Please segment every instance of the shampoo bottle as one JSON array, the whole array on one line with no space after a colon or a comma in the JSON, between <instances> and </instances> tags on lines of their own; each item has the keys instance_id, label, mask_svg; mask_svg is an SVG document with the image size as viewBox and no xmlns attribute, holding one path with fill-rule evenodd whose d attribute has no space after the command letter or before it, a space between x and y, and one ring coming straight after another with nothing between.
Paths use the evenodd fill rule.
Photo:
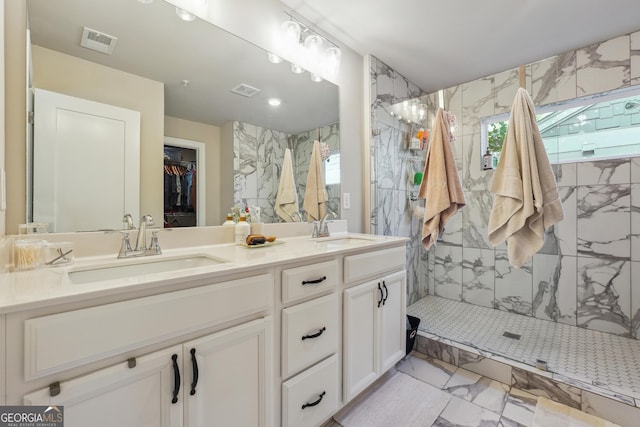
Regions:
<instances>
[{"instance_id":1,"label":"shampoo bottle","mask_svg":"<svg viewBox=\"0 0 640 427\"><path fill-rule=\"evenodd\" d=\"M250 226L248 222L247 223L246 218L243 214L237 224L235 224L235 244L246 245L246 239L250 233Z\"/></svg>"},{"instance_id":2,"label":"shampoo bottle","mask_svg":"<svg viewBox=\"0 0 640 427\"><path fill-rule=\"evenodd\" d=\"M225 221L222 225L225 226L234 226L237 224L233 221L233 217L231 213L228 213Z\"/></svg>"}]
</instances>

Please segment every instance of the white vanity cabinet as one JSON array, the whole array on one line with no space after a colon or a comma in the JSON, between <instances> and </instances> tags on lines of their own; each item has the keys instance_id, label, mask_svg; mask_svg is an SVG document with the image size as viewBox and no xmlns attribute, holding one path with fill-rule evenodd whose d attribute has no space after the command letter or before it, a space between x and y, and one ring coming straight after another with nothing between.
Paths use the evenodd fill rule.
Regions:
<instances>
[{"instance_id":1,"label":"white vanity cabinet","mask_svg":"<svg viewBox=\"0 0 640 427\"><path fill-rule=\"evenodd\" d=\"M63 405L65 410L65 425L70 427L157 426L185 427L208 426L248 426L265 427L270 425L272 403L270 396L272 372L271 365L272 318L266 317L134 359L29 394L24 397L24 404L43 405Z\"/></svg>"},{"instance_id":2,"label":"white vanity cabinet","mask_svg":"<svg viewBox=\"0 0 640 427\"><path fill-rule=\"evenodd\" d=\"M281 427L309 427L318 426L337 411L341 402L340 395L340 369L338 356L341 330L338 287L340 266L338 258L282 270L282 302L283 306L281 318L281 377L283 381L281 388L282 409L281 414ZM285 306L298 301L296 305Z\"/></svg>"},{"instance_id":3,"label":"white vanity cabinet","mask_svg":"<svg viewBox=\"0 0 640 427\"><path fill-rule=\"evenodd\" d=\"M345 401L349 401L361 392L405 355L406 327L406 270L402 270L348 288L344 291L343 348L343 382ZM359 267L369 265L368 271L389 267L395 256L398 261L405 248L397 248L398 250L381 251L354 256L350 261L346 256L345 265L350 262L359 268L352 269L355 278L368 274ZM396 262L396 268L404 265L404 256L401 264ZM380 263L369 264L369 261L379 260ZM349 271L345 268L345 279Z\"/></svg>"}]
</instances>

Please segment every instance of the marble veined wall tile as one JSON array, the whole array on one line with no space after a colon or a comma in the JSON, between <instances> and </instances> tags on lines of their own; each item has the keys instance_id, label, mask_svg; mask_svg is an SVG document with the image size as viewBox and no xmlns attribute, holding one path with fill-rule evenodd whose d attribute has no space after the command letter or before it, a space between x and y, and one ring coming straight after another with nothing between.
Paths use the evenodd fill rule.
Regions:
<instances>
[{"instance_id":1,"label":"marble veined wall tile","mask_svg":"<svg viewBox=\"0 0 640 427\"><path fill-rule=\"evenodd\" d=\"M479 133L467 134L457 138L462 138L464 155L463 162L462 185L464 190L488 190L491 180L493 176L493 170L485 171L481 170L481 158L483 153L481 151L481 138Z\"/></svg>"},{"instance_id":2,"label":"marble veined wall tile","mask_svg":"<svg viewBox=\"0 0 640 427\"><path fill-rule=\"evenodd\" d=\"M580 409L585 412L613 422L622 426L636 426L640 417L640 409L594 393L585 390L582 394L582 404Z\"/></svg>"},{"instance_id":3,"label":"marble veined wall tile","mask_svg":"<svg viewBox=\"0 0 640 427\"><path fill-rule=\"evenodd\" d=\"M473 304L493 308L494 296L495 266L495 254L493 249L483 249L463 248L463 269L462 280L463 292L462 297L463 301Z\"/></svg>"},{"instance_id":4,"label":"marble veined wall tile","mask_svg":"<svg viewBox=\"0 0 640 427\"><path fill-rule=\"evenodd\" d=\"M626 259L630 259L630 239L631 229L630 224L631 220L630 213L630 184L614 185L579 186L577 194L577 231L578 253L584 256L602 257Z\"/></svg>"},{"instance_id":5,"label":"marble veined wall tile","mask_svg":"<svg viewBox=\"0 0 640 427\"><path fill-rule=\"evenodd\" d=\"M281 163L284 153L285 152L279 150L279 148L281 137L281 132L263 128L258 126L257 131L257 155L259 160L266 163Z\"/></svg>"},{"instance_id":6,"label":"marble veined wall tile","mask_svg":"<svg viewBox=\"0 0 640 427\"><path fill-rule=\"evenodd\" d=\"M498 114L510 112L517 90L519 87L519 79L518 68L508 70L495 75L494 84L494 100L495 98L494 114Z\"/></svg>"},{"instance_id":7,"label":"marble veined wall tile","mask_svg":"<svg viewBox=\"0 0 640 427\"><path fill-rule=\"evenodd\" d=\"M635 85L640 84L640 31L630 34L630 68L631 66L630 75L630 84Z\"/></svg>"},{"instance_id":8,"label":"marble veined wall tile","mask_svg":"<svg viewBox=\"0 0 640 427\"><path fill-rule=\"evenodd\" d=\"M434 257L434 287L435 295L454 300L460 301L462 298L462 247L443 245L438 244L433 251Z\"/></svg>"},{"instance_id":9,"label":"marble veined wall tile","mask_svg":"<svg viewBox=\"0 0 640 427\"><path fill-rule=\"evenodd\" d=\"M407 288L406 301L407 307L421 298L420 293L420 247L409 245L407 247Z\"/></svg>"},{"instance_id":10,"label":"marble veined wall tile","mask_svg":"<svg viewBox=\"0 0 640 427\"><path fill-rule=\"evenodd\" d=\"M462 95L463 85L458 85L443 90L443 96L445 104L444 108L452 113L456 116L457 120L458 129L456 129L456 134L462 137L463 108L463 104ZM436 97L438 96L436 92Z\"/></svg>"},{"instance_id":11,"label":"marble veined wall tile","mask_svg":"<svg viewBox=\"0 0 640 427\"><path fill-rule=\"evenodd\" d=\"M582 390L579 388L556 382L549 378L539 375L514 367L512 370L512 386L525 391L536 396L542 396L571 407L581 409L581 402Z\"/></svg>"},{"instance_id":12,"label":"marble veined wall tile","mask_svg":"<svg viewBox=\"0 0 640 427\"><path fill-rule=\"evenodd\" d=\"M373 102L377 105L385 106L389 106L395 103L394 96L394 86L395 72L380 60L376 59L373 64L373 73L372 80L375 80L376 84L375 83L376 98L371 100Z\"/></svg>"},{"instance_id":13,"label":"marble veined wall tile","mask_svg":"<svg viewBox=\"0 0 640 427\"><path fill-rule=\"evenodd\" d=\"M495 295L494 308L506 311L532 316L532 261L530 260L519 269L514 267L509 263L507 251L496 250L495 263Z\"/></svg>"},{"instance_id":14,"label":"marble veined wall tile","mask_svg":"<svg viewBox=\"0 0 640 427\"><path fill-rule=\"evenodd\" d=\"M393 223L394 219L394 205L395 191L384 189L377 189L377 196L376 216L377 222L377 234L384 235L392 235L391 233L395 226Z\"/></svg>"},{"instance_id":15,"label":"marble veined wall tile","mask_svg":"<svg viewBox=\"0 0 640 427\"><path fill-rule=\"evenodd\" d=\"M631 265L631 320L631 333L634 338L639 339L640 337L640 262L632 262Z\"/></svg>"},{"instance_id":16,"label":"marble veined wall tile","mask_svg":"<svg viewBox=\"0 0 640 427\"><path fill-rule=\"evenodd\" d=\"M577 325L589 329L626 336L630 335L630 322L631 300L630 294L631 282L631 268L629 261L600 258L601 259L578 257L578 264Z\"/></svg>"},{"instance_id":17,"label":"marble veined wall tile","mask_svg":"<svg viewBox=\"0 0 640 427\"><path fill-rule=\"evenodd\" d=\"M533 259L533 301L532 306L534 317L576 326L576 290L577 278L576 274L577 258L572 256L552 255L536 254Z\"/></svg>"},{"instance_id":18,"label":"marble veined wall tile","mask_svg":"<svg viewBox=\"0 0 640 427\"><path fill-rule=\"evenodd\" d=\"M462 98L463 102L462 121L462 131L461 135L466 135L480 132L480 118L491 116L495 114L495 105L493 88L494 84L494 77L486 77L462 85Z\"/></svg>"},{"instance_id":19,"label":"marble veined wall tile","mask_svg":"<svg viewBox=\"0 0 640 427\"><path fill-rule=\"evenodd\" d=\"M277 161L277 163L272 163L258 162L257 172L257 198L264 199L271 199L275 200L279 181L279 175L278 171L281 161Z\"/></svg>"},{"instance_id":20,"label":"marble veined wall tile","mask_svg":"<svg viewBox=\"0 0 640 427\"><path fill-rule=\"evenodd\" d=\"M628 86L630 82L630 37L625 35L577 50L577 95L581 96L593 94Z\"/></svg>"},{"instance_id":21,"label":"marble veined wall tile","mask_svg":"<svg viewBox=\"0 0 640 427\"><path fill-rule=\"evenodd\" d=\"M463 217L463 228L462 232L463 238L463 246L466 248L476 248L493 249L488 240L487 226L492 205L492 197L489 191L469 191L465 190L465 198L466 204L462 211Z\"/></svg>"},{"instance_id":22,"label":"marble veined wall tile","mask_svg":"<svg viewBox=\"0 0 640 427\"><path fill-rule=\"evenodd\" d=\"M577 163L577 185L621 184L626 184L630 182L630 178L631 162L629 158L603 160L592 162L585 162Z\"/></svg>"},{"instance_id":23,"label":"marble veined wall tile","mask_svg":"<svg viewBox=\"0 0 640 427\"><path fill-rule=\"evenodd\" d=\"M463 211L465 208L463 210L459 210L454 216L450 218L446 224L443 232L439 239L439 242L451 245L461 246L463 242L462 230L463 216Z\"/></svg>"},{"instance_id":24,"label":"marble veined wall tile","mask_svg":"<svg viewBox=\"0 0 640 427\"><path fill-rule=\"evenodd\" d=\"M396 130L392 127L379 122L376 127L380 130L380 134L376 138L376 176L377 188L382 189L393 189L395 183L394 170L396 147L394 138L397 134Z\"/></svg>"},{"instance_id":25,"label":"marble veined wall tile","mask_svg":"<svg viewBox=\"0 0 640 427\"><path fill-rule=\"evenodd\" d=\"M640 183L640 157L632 157L630 161L631 163L631 167L630 165L631 171L631 183Z\"/></svg>"},{"instance_id":26,"label":"marble veined wall tile","mask_svg":"<svg viewBox=\"0 0 640 427\"><path fill-rule=\"evenodd\" d=\"M576 98L577 96L577 56L575 50L558 55L556 58L557 81L555 85L557 95L556 96L558 102Z\"/></svg>"},{"instance_id":27,"label":"marble veined wall tile","mask_svg":"<svg viewBox=\"0 0 640 427\"><path fill-rule=\"evenodd\" d=\"M530 65L532 82L531 97L536 106L552 103L557 101L557 90L556 92L557 74L556 57L552 57L534 63Z\"/></svg>"},{"instance_id":28,"label":"marble veined wall tile","mask_svg":"<svg viewBox=\"0 0 640 427\"><path fill-rule=\"evenodd\" d=\"M570 187L558 187L559 196L562 201L563 211L564 216L563 220L553 226L553 238L557 238L557 246L560 254L574 256L578 254L577 241L577 187L574 186Z\"/></svg>"},{"instance_id":29,"label":"marble veined wall tile","mask_svg":"<svg viewBox=\"0 0 640 427\"><path fill-rule=\"evenodd\" d=\"M640 184L631 184L631 261L640 261ZM638 288L640 294L640 282L638 282Z\"/></svg>"},{"instance_id":30,"label":"marble veined wall tile","mask_svg":"<svg viewBox=\"0 0 640 427\"><path fill-rule=\"evenodd\" d=\"M552 167L556 181L557 187L576 186L577 184L577 163L566 163L564 164L553 164Z\"/></svg>"}]
</instances>

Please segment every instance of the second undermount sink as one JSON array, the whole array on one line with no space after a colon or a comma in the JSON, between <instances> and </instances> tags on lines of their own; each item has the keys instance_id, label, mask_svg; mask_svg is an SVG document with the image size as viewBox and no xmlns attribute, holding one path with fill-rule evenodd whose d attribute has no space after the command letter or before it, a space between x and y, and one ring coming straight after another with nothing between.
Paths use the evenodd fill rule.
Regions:
<instances>
[{"instance_id":1,"label":"second undermount sink","mask_svg":"<svg viewBox=\"0 0 640 427\"><path fill-rule=\"evenodd\" d=\"M330 245L342 246L347 245L355 245L371 243L375 239L371 238L362 236L350 236L340 236L320 238L316 239L315 242Z\"/></svg>"},{"instance_id":2,"label":"second undermount sink","mask_svg":"<svg viewBox=\"0 0 640 427\"><path fill-rule=\"evenodd\" d=\"M153 258L153 257L137 259L125 264L119 264L120 261L112 264L93 267L85 267L69 271L68 274L70 281L75 284L81 284L111 280L127 278L134 276L163 273L200 267L210 266L229 262L223 259L198 254L200 255L192 255L167 258Z\"/></svg>"}]
</instances>

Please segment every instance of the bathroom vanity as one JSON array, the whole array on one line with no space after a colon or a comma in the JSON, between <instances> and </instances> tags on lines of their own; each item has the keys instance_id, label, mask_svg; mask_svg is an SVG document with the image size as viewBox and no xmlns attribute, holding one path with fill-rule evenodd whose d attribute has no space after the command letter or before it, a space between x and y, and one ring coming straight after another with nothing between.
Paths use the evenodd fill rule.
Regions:
<instances>
[{"instance_id":1,"label":"bathroom vanity","mask_svg":"<svg viewBox=\"0 0 640 427\"><path fill-rule=\"evenodd\" d=\"M322 424L405 355L405 297L406 291L405 238L345 234L317 239L303 236L280 239L275 244L253 249L228 243L168 249L161 255L119 261L112 256L77 257L72 266L3 274L0 284L0 336L5 348L0 357L6 376L0 385L0 404L65 405L65 426L314 426Z\"/></svg>"}]
</instances>

